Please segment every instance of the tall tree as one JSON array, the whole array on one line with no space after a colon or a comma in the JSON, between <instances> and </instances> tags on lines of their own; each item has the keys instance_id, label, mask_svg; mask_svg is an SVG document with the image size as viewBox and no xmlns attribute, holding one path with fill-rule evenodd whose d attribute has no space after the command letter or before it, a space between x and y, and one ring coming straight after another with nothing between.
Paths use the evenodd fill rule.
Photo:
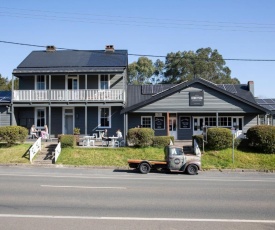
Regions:
<instances>
[{"instance_id":1,"label":"tall tree","mask_svg":"<svg viewBox=\"0 0 275 230\"><path fill-rule=\"evenodd\" d=\"M165 83L177 83L192 79L197 77L201 77L214 83L218 83L231 84L239 83L239 80L235 78L233 80L231 77L231 71L226 65L225 61L222 56L218 52L217 50L213 50L210 48L201 48L195 52L191 51L187 51L167 54L165 64Z\"/></svg>"},{"instance_id":2,"label":"tall tree","mask_svg":"<svg viewBox=\"0 0 275 230\"><path fill-rule=\"evenodd\" d=\"M128 69L128 83L131 84L150 84L150 78L154 75L155 69L152 60L146 57L140 57L137 62L132 62L134 63L129 64Z\"/></svg>"}]
</instances>

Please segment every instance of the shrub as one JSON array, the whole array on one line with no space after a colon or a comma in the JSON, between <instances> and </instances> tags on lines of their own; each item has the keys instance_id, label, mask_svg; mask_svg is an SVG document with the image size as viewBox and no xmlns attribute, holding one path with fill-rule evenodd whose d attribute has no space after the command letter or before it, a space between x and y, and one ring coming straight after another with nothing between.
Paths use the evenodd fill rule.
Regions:
<instances>
[{"instance_id":1,"label":"shrub","mask_svg":"<svg viewBox=\"0 0 275 230\"><path fill-rule=\"evenodd\" d=\"M153 142L154 132L154 130L150 128L131 128L133 129L129 129L127 137L128 142L132 144L137 147L144 147L151 146Z\"/></svg>"},{"instance_id":2,"label":"shrub","mask_svg":"<svg viewBox=\"0 0 275 230\"><path fill-rule=\"evenodd\" d=\"M61 147L63 148L70 147L74 147L76 144L76 140L74 135L61 135L60 137Z\"/></svg>"},{"instance_id":3,"label":"shrub","mask_svg":"<svg viewBox=\"0 0 275 230\"><path fill-rule=\"evenodd\" d=\"M174 136L154 136L152 140L153 142L152 146L153 145L155 147L165 147L165 146L170 144L170 140L172 140L173 143L174 141Z\"/></svg>"},{"instance_id":4,"label":"shrub","mask_svg":"<svg viewBox=\"0 0 275 230\"><path fill-rule=\"evenodd\" d=\"M5 127L0 127L0 137L1 141L6 142L8 146L11 146L17 142L19 142L23 143L25 139L26 139L28 135L28 131L26 128L19 126L3 126Z\"/></svg>"},{"instance_id":5,"label":"shrub","mask_svg":"<svg viewBox=\"0 0 275 230\"><path fill-rule=\"evenodd\" d=\"M275 153L275 128L274 126L262 125L257 125L259 126L255 126L248 129L246 136L248 140L249 146L251 146L256 149L262 151L260 152L269 153Z\"/></svg>"},{"instance_id":6,"label":"shrub","mask_svg":"<svg viewBox=\"0 0 275 230\"><path fill-rule=\"evenodd\" d=\"M219 150L225 149L231 147L232 147L232 138L231 130L227 128L209 128L207 134L207 145L206 145L208 149Z\"/></svg>"}]
</instances>

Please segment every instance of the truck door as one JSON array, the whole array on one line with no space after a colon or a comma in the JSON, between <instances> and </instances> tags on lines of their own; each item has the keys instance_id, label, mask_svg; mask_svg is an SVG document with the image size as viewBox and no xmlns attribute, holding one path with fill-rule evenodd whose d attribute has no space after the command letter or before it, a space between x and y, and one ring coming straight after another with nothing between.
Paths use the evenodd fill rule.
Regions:
<instances>
[{"instance_id":1,"label":"truck door","mask_svg":"<svg viewBox=\"0 0 275 230\"><path fill-rule=\"evenodd\" d=\"M169 168L171 170L180 170L185 163L185 158L183 152L184 151L180 148L172 147L169 150L168 169Z\"/></svg>"}]
</instances>

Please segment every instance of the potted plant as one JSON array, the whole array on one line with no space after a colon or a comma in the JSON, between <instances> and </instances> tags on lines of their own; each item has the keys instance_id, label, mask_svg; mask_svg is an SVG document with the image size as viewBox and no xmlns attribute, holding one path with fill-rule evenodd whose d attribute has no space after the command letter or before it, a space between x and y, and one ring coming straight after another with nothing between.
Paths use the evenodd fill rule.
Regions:
<instances>
[{"instance_id":1,"label":"potted plant","mask_svg":"<svg viewBox=\"0 0 275 230\"><path fill-rule=\"evenodd\" d=\"M80 128L75 127L73 131L74 133L74 135L79 135L80 133Z\"/></svg>"},{"instance_id":2,"label":"potted plant","mask_svg":"<svg viewBox=\"0 0 275 230\"><path fill-rule=\"evenodd\" d=\"M80 132L80 128L76 127L75 127L73 131L74 132L75 140L76 144L79 145L79 138Z\"/></svg>"}]
</instances>

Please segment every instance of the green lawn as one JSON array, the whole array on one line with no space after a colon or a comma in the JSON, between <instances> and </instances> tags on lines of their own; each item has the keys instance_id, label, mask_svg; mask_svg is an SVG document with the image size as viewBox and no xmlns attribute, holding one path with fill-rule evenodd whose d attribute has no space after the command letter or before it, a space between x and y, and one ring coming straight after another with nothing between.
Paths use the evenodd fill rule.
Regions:
<instances>
[{"instance_id":1,"label":"green lawn","mask_svg":"<svg viewBox=\"0 0 275 230\"><path fill-rule=\"evenodd\" d=\"M30 144L17 144L11 147L6 147L6 144L0 143L0 162L1 164L10 163L23 163L30 164L28 150L31 146Z\"/></svg>"},{"instance_id":2,"label":"green lawn","mask_svg":"<svg viewBox=\"0 0 275 230\"><path fill-rule=\"evenodd\" d=\"M164 160L164 155L163 148L156 148L152 147L144 148L134 148L130 147L116 148L63 148L60 156L56 164L82 166L86 165L93 166L110 166L123 167L128 166L127 159L145 159ZM236 168L244 169L267 170L275 170L275 154L266 154L260 153L242 152L238 150L234 149L234 165L232 161L232 149L225 149L227 150L215 151L206 151L202 156L202 165L203 169L238 169ZM0 163L23 163L30 164L29 161L28 149L30 148L31 144L18 144L9 148L5 147L5 144L0 144Z\"/></svg>"}]
</instances>

